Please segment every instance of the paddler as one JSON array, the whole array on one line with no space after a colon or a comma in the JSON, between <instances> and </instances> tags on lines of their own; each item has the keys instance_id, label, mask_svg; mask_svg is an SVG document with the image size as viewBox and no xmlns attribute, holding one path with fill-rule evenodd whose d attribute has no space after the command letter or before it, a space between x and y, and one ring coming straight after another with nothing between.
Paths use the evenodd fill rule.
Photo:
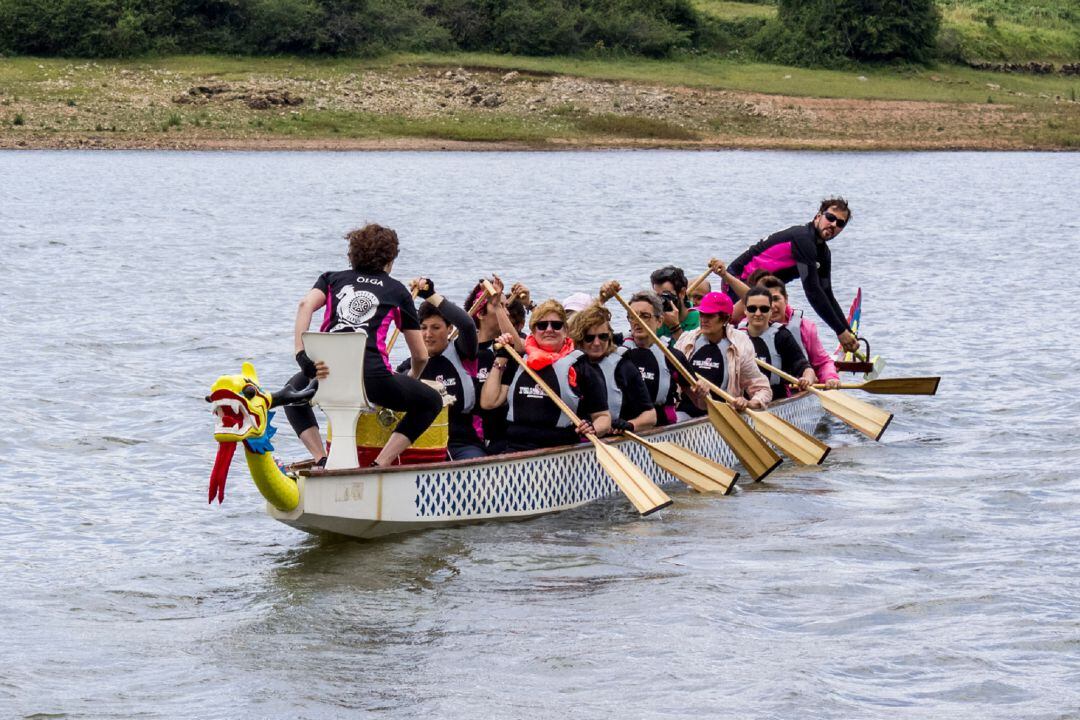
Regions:
<instances>
[{"instance_id":1,"label":"paddler","mask_svg":"<svg viewBox=\"0 0 1080 720\"><path fill-rule=\"evenodd\" d=\"M406 413L373 463L378 466L390 466L431 424L443 406L440 394L419 380L428 361L428 353L422 338L413 298L404 285L389 275L399 251L399 239L394 230L374 223L346 234L350 270L324 272L300 302L295 321L294 345L301 372L289 381L289 386L299 389L307 385L309 378L328 376L328 370L323 364L316 365L304 351L302 334L309 329L314 311L326 307L319 332L367 332L367 342L362 364L365 392L370 403ZM315 415L310 405L286 406L285 411L294 430L319 464L324 464L326 455ZM391 322L399 327L409 349L412 363L408 374L393 374L387 352L386 338Z\"/></svg>"},{"instance_id":2,"label":"paddler","mask_svg":"<svg viewBox=\"0 0 1080 720\"><path fill-rule=\"evenodd\" d=\"M815 373L796 340L784 325L770 320L773 311L770 289L757 285L748 291L744 299L747 319L744 327L740 328L750 337L757 357L799 379L798 386L800 391L805 390L817 380ZM769 379L773 400L788 397L787 384L780 378L765 370L765 376Z\"/></svg>"},{"instance_id":3,"label":"paddler","mask_svg":"<svg viewBox=\"0 0 1080 720\"><path fill-rule=\"evenodd\" d=\"M477 326L469 314L435 291L434 283L428 278L417 278L412 284L423 301L418 310L419 328L429 359L419 379L439 382L454 400L448 410L448 452L452 460L468 459L486 456L478 412L479 385L477 381L478 351ZM411 358L398 365L397 372L408 372L411 366ZM451 326L457 328L458 333L454 341L450 341Z\"/></svg>"},{"instance_id":4,"label":"paddler","mask_svg":"<svg viewBox=\"0 0 1080 720\"><path fill-rule=\"evenodd\" d=\"M729 322L733 307L731 299L723 293L713 292L705 295L699 306L700 328L684 335L682 339L689 343L688 370L724 389L733 397L732 406L738 411L746 408L765 409L772 397L768 381L758 368L752 343L747 335L731 328ZM698 381L683 398L678 408L678 420L705 415L707 409L706 400L710 392L706 383Z\"/></svg>"},{"instance_id":5,"label":"paddler","mask_svg":"<svg viewBox=\"0 0 1080 720\"><path fill-rule=\"evenodd\" d=\"M477 380L481 387L486 382L495 359L494 341L503 333L514 336L515 350L524 355L524 338L519 335L518 325L514 318L518 314L523 327L525 316L525 306L518 300L510 300L503 295L504 282L494 274L490 282L496 294L488 297L483 280L477 283L466 298L466 306L471 308L479 302L479 308L474 317L478 335L478 345ZM505 405L491 410L483 409L478 402L477 412L481 418L485 449L488 454L498 454L506 451L507 413L508 409ZM527 299L527 289L519 284L514 288L524 292Z\"/></svg>"},{"instance_id":6,"label":"paddler","mask_svg":"<svg viewBox=\"0 0 1080 720\"><path fill-rule=\"evenodd\" d=\"M657 415L643 378L634 363L625 354L627 349L615 344L615 334L610 324L611 313L599 304L592 304L574 315L570 321L569 331L577 349L583 352L592 364L603 376L613 434L626 431L639 432L656 426Z\"/></svg>"},{"instance_id":7,"label":"paddler","mask_svg":"<svg viewBox=\"0 0 1080 720\"><path fill-rule=\"evenodd\" d=\"M688 391L690 381L682 376L649 334L649 328L656 334L662 323L663 307L661 299L655 292L644 290L633 294L627 303L641 321L641 325L630 314L626 315L631 331L622 343L626 358L633 363L642 377L656 413L656 425L661 426L676 423L676 409L680 388ZM613 279L602 286L600 292L601 301L605 301L621 291L621 284ZM681 351L675 349L670 338L661 338L679 361L685 367L688 361Z\"/></svg>"},{"instance_id":8,"label":"paddler","mask_svg":"<svg viewBox=\"0 0 1080 720\"><path fill-rule=\"evenodd\" d=\"M762 269L786 282L800 277L806 297L817 314L836 334L844 350L857 351L860 345L833 294L831 279L831 253L827 243L837 236L851 220L852 214L847 202L841 197L822 199L817 213L810 222L777 232L754 244L730 263L727 269L731 274L745 282L757 269ZM727 293L733 302L740 302L737 292L728 284Z\"/></svg>"}]
</instances>

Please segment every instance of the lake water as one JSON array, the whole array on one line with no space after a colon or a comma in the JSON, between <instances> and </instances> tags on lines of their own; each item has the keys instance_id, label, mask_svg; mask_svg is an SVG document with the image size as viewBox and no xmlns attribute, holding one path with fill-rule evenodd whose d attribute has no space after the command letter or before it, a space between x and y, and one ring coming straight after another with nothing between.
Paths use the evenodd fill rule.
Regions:
<instances>
[{"instance_id":1,"label":"lake water","mask_svg":"<svg viewBox=\"0 0 1080 720\"><path fill-rule=\"evenodd\" d=\"M793 718L1080 718L1080 405L1074 325L1080 316L1073 253L1080 242L1080 156L1073 154L828 154L775 152L369 153L0 153L0 348L6 421L0 434L3 510L0 516L0 717L127 718L413 718ZM636 289L652 270L673 261L697 275L711 254L730 259L764 234L810 219L819 199L833 192L849 197L854 221L833 243L836 292L843 305L863 286L865 332L893 375L941 374L938 397L867 397L897 413L882 442L875 444L832 420L823 431L835 450L820 469L790 466L726 499L674 491L674 507L642 520L621 499L534 521L433 531L374 542L317 539L270 520L241 462L232 472L224 506L206 505L206 486L216 447L204 396L213 380L250 358L271 390L293 374L291 330L296 304L321 271L345 267L344 231L370 220L396 227L403 241L396 276L427 274L456 301L484 273L528 283L538 299L595 289L609 277ZM299 459L302 449L279 416L278 456Z\"/></svg>"}]
</instances>

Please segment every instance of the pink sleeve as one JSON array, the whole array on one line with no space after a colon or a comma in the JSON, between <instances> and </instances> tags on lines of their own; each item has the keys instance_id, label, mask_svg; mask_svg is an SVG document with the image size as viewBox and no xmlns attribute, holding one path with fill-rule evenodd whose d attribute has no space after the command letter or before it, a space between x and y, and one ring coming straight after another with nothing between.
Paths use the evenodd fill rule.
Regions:
<instances>
[{"instance_id":1,"label":"pink sleeve","mask_svg":"<svg viewBox=\"0 0 1080 720\"><path fill-rule=\"evenodd\" d=\"M820 339L816 325L811 321L804 318L801 324L801 332L803 343L807 350L808 359L815 371L820 382L825 382L832 379L840 379L832 359L824 349Z\"/></svg>"}]
</instances>

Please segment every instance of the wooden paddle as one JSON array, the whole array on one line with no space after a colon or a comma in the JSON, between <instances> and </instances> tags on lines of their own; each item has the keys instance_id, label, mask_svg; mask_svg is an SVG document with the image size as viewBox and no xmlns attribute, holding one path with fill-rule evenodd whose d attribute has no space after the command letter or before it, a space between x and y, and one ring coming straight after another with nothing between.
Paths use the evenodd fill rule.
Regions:
<instances>
[{"instance_id":1,"label":"wooden paddle","mask_svg":"<svg viewBox=\"0 0 1080 720\"><path fill-rule=\"evenodd\" d=\"M875 379L860 383L845 383L840 385L840 389L856 389L875 394L914 395L936 395L940 379L938 375L928 377L918 377ZM815 388L821 389L825 388L825 384L813 384Z\"/></svg>"},{"instance_id":2,"label":"wooden paddle","mask_svg":"<svg viewBox=\"0 0 1080 720\"><path fill-rule=\"evenodd\" d=\"M486 300L496 294L496 290L489 280L483 279L481 283L483 287L483 292L474 302L467 312L469 316L474 318L483 306ZM458 334L458 329L455 327L450 329L449 338L450 341L455 340Z\"/></svg>"},{"instance_id":3,"label":"wooden paddle","mask_svg":"<svg viewBox=\"0 0 1080 720\"><path fill-rule=\"evenodd\" d=\"M395 328L386 345L386 353L389 354L396 341L399 334L399 328L395 324ZM412 287L411 294L414 302L419 292L419 287Z\"/></svg>"},{"instance_id":4,"label":"wooden paddle","mask_svg":"<svg viewBox=\"0 0 1080 720\"><path fill-rule=\"evenodd\" d=\"M711 267L695 279L686 289L686 296L689 297L696 288L699 285L707 279L712 272L712 268Z\"/></svg>"},{"instance_id":5,"label":"wooden paddle","mask_svg":"<svg viewBox=\"0 0 1080 720\"><path fill-rule=\"evenodd\" d=\"M604 443L593 433L586 436L594 446L597 459L607 473L635 507L644 516L657 511L672 504L672 500L619 450ZM497 345L502 348L513 358L570 420L576 426L581 425L581 420L551 388L526 363L511 346Z\"/></svg>"},{"instance_id":6,"label":"wooden paddle","mask_svg":"<svg viewBox=\"0 0 1080 720\"><path fill-rule=\"evenodd\" d=\"M718 403L710 398L707 402L708 415L712 424L754 480L759 481L779 466L782 460L754 430L750 428L730 405ZM821 462L830 449L826 445L768 412L747 410L755 420L755 427L761 417L762 435L767 425L770 435L769 439L798 463L809 458L805 448L817 442L822 448L813 456L817 459L804 464L816 464ZM649 333L650 337L680 373L688 379L698 379L695 375L685 368L674 355L619 294L612 295L624 307L632 319ZM729 402L733 398L720 388L710 383L710 390Z\"/></svg>"},{"instance_id":7,"label":"wooden paddle","mask_svg":"<svg viewBox=\"0 0 1080 720\"><path fill-rule=\"evenodd\" d=\"M626 430L623 435L645 447L656 464L700 493L717 492L727 495L731 493L739 476L738 472L673 443L664 441L652 442Z\"/></svg>"},{"instance_id":8,"label":"wooden paddle","mask_svg":"<svg viewBox=\"0 0 1080 720\"><path fill-rule=\"evenodd\" d=\"M842 421L875 440L879 439L892 420L893 415L870 404L835 391L824 391L811 386L808 390L817 396L826 410ZM759 366L792 384L798 384L798 379L759 359L755 359Z\"/></svg>"}]
</instances>

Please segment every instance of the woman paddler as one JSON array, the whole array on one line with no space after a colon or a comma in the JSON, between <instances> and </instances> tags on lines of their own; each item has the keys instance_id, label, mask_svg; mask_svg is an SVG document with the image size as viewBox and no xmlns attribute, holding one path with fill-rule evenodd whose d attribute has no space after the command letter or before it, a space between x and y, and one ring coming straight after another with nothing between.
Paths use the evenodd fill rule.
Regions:
<instances>
[{"instance_id":1,"label":"woman paddler","mask_svg":"<svg viewBox=\"0 0 1080 720\"><path fill-rule=\"evenodd\" d=\"M452 460L486 457L479 417L476 413L478 406L479 385L476 379L478 346L477 328L472 318L463 310L436 292L432 280L419 278L413 282L423 302L418 309L420 333L429 358L420 378L441 383L454 401L448 409L449 438L448 451ZM412 360L407 359L397 367L399 373L410 371ZM451 327L456 327L459 333L454 341L450 342Z\"/></svg>"},{"instance_id":2,"label":"woman paddler","mask_svg":"<svg viewBox=\"0 0 1080 720\"><path fill-rule=\"evenodd\" d=\"M676 408L679 396L679 389L688 390L691 382L682 376L649 334L649 328L656 335L663 322L663 301L654 291L643 290L633 294L627 303L640 320L642 325L631 315L626 315L631 331L621 344L625 355L637 368L644 382L656 413L656 425L661 426L676 423ZM600 292L601 301L606 301L621 290L621 284L613 279L602 286ZM674 348L674 342L669 338L658 338L667 344L668 348L684 368L688 361L681 351Z\"/></svg>"},{"instance_id":3,"label":"woman paddler","mask_svg":"<svg viewBox=\"0 0 1080 720\"><path fill-rule=\"evenodd\" d=\"M486 409L493 409L509 403L507 438L510 451L516 451L572 444L580 442L580 435L590 433L602 435L610 430L610 417L603 378L567 335L566 312L556 300L547 300L536 307L530 318L531 333L526 340L526 362L582 420L576 428L527 373L519 367L508 368L511 359L502 354L496 357L481 393L481 406ZM513 334L503 334L497 339L501 345L513 342Z\"/></svg>"},{"instance_id":4,"label":"woman paddler","mask_svg":"<svg viewBox=\"0 0 1080 720\"><path fill-rule=\"evenodd\" d=\"M367 342L362 362L365 391L370 403L406 413L372 465L389 466L429 427L442 408L440 393L419 380L428 361L428 354L421 336L414 300L404 285L389 275L399 250L398 236L394 230L373 223L347 233L350 270L324 272L301 301L296 315L294 344L301 373L291 379L289 386L303 388L311 377L328 375L326 366L315 364L304 351L302 333L308 330L315 310L326 307L319 332L367 332ZM315 415L310 405L286 406L285 411L294 430L319 464L324 464L326 456ZM386 339L391 322L399 327L411 354L411 367L408 374L393 374L388 357Z\"/></svg>"},{"instance_id":5,"label":"woman paddler","mask_svg":"<svg viewBox=\"0 0 1080 720\"><path fill-rule=\"evenodd\" d=\"M583 352L592 364L603 376L613 433L624 431L640 432L655 426L657 414L641 374L636 366L626 355L626 348L616 345L615 334L610 324L611 314L607 309L597 304L592 304L574 314L570 321L570 335L577 349Z\"/></svg>"},{"instance_id":6,"label":"woman paddler","mask_svg":"<svg viewBox=\"0 0 1080 720\"><path fill-rule=\"evenodd\" d=\"M751 339L757 357L799 379L798 390L804 390L817 380L815 372L791 332L782 323L770 321L773 309L770 290L765 287L757 286L750 289L743 298L747 320L743 329ZM788 396L787 383L770 372L764 371L769 380L774 401Z\"/></svg>"}]
</instances>

